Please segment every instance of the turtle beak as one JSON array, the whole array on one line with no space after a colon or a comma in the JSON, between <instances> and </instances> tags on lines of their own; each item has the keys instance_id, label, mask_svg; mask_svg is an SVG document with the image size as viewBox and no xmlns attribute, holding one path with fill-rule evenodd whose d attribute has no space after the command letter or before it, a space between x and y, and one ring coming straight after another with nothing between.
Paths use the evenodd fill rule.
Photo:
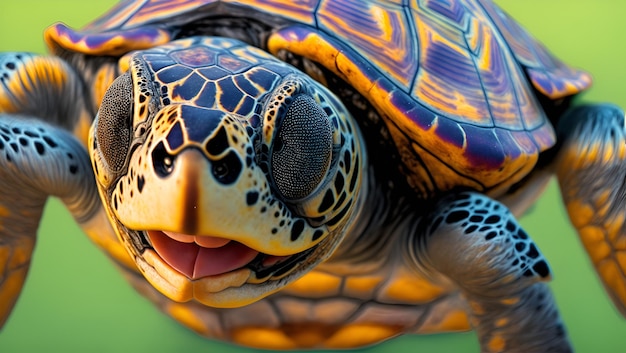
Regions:
<instances>
[{"instance_id":1,"label":"turtle beak","mask_svg":"<svg viewBox=\"0 0 626 353\"><path fill-rule=\"evenodd\" d=\"M162 214L162 225L161 230L165 230L174 231L186 234L199 234L202 229L200 222L202 215L209 213L203 208L204 204L200 201L203 197L202 181L207 180L208 176L204 175L210 168L207 158L198 150L193 148L184 150L172 160L172 171L171 175L165 178L172 178L167 182L169 187L164 188L160 198L161 210L170 210L167 214L167 216Z\"/></svg>"},{"instance_id":2,"label":"turtle beak","mask_svg":"<svg viewBox=\"0 0 626 353\"><path fill-rule=\"evenodd\" d=\"M123 200L119 200L114 212L122 224L130 230L149 230L203 237L220 238L236 241L262 253L278 256L289 256L311 248L319 241L313 239L314 229L304 222L290 223L291 213L283 204L272 198L267 186L266 177L260 167L252 165L248 168L240 153L233 148L226 149L217 156L211 156L197 146L189 146L172 155L166 152L160 153L158 145L148 154L152 158L146 163L153 171L134 176L142 180L140 188L136 188L133 195L126 193Z\"/></svg>"}]
</instances>

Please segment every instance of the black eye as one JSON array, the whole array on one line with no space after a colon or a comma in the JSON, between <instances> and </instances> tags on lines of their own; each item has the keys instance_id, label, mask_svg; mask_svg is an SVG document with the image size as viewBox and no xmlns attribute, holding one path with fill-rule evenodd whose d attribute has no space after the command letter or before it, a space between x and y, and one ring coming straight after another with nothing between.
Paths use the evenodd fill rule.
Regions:
<instances>
[{"instance_id":1,"label":"black eye","mask_svg":"<svg viewBox=\"0 0 626 353\"><path fill-rule=\"evenodd\" d=\"M301 199L310 195L321 182L329 167L332 151L332 129L327 115L321 107L310 96L302 94L294 98L281 122L273 142L271 154L271 170L273 180L277 188L284 198L291 200Z\"/></svg>"},{"instance_id":2,"label":"black eye","mask_svg":"<svg viewBox=\"0 0 626 353\"><path fill-rule=\"evenodd\" d=\"M104 96L98 112L96 129L95 133L98 147L100 153L107 165L110 172L115 173L120 172L124 166L130 143L131 135L133 92L132 81L130 75L126 73L115 80L108 89Z\"/></svg>"}]
</instances>

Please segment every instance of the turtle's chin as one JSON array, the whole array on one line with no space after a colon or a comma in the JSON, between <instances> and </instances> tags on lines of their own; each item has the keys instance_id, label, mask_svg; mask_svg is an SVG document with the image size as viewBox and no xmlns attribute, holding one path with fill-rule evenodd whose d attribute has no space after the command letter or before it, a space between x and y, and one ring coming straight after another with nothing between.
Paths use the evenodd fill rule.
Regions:
<instances>
[{"instance_id":1,"label":"turtle's chin","mask_svg":"<svg viewBox=\"0 0 626 353\"><path fill-rule=\"evenodd\" d=\"M251 248L237 241L211 236L196 236L158 230L136 231L129 230L125 233L130 236L130 243L136 252L135 260L140 270L148 281L164 295L177 302L197 301L207 306L224 308L243 306L259 300L281 289L286 285L306 273L326 257L325 240L305 250L291 255L281 256L267 254Z\"/></svg>"}]
</instances>

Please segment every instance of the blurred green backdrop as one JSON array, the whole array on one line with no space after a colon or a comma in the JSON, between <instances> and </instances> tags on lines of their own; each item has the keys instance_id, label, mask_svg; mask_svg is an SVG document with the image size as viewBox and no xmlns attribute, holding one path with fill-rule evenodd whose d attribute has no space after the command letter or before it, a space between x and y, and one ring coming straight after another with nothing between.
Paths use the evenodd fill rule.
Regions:
<instances>
[{"instance_id":1,"label":"blurred green backdrop","mask_svg":"<svg viewBox=\"0 0 626 353\"><path fill-rule=\"evenodd\" d=\"M0 352L45 352L68 351L105 352L178 352L197 350L220 352L254 352L247 349L200 338L163 315L130 288L105 256L90 244L57 200L50 200L41 226L34 261L23 293L9 321L0 334ZM499 0L499 4L546 44L556 55L572 65L587 68L595 77L595 87L581 98L590 101L608 101L626 107L626 77L624 40L626 36L626 3L613 0L584 1L580 0ZM537 242L551 263L554 274L552 286L577 352L626 352L626 320L620 317L605 295L573 230L566 218L555 183L549 189L522 223ZM45 27L56 21L62 21L74 27L80 27L111 6L113 1L58 0L54 1L20 0L0 3L0 50L45 52L41 34ZM479 352L474 333L426 336L406 336L360 351L365 352Z\"/></svg>"}]
</instances>

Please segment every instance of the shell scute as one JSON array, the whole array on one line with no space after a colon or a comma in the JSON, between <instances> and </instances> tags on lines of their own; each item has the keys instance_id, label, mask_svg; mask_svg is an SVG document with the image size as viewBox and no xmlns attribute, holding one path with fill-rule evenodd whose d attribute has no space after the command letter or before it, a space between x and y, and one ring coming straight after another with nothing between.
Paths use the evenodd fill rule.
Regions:
<instances>
[{"instance_id":1,"label":"shell scute","mask_svg":"<svg viewBox=\"0 0 626 353\"><path fill-rule=\"evenodd\" d=\"M517 22L512 19L503 11L489 1L480 1L481 5L500 32L514 54L516 59L526 70L533 85L539 92L552 99L557 99L578 93L590 87L592 82L591 76L582 70L570 67L551 55L543 45L529 35Z\"/></svg>"},{"instance_id":2,"label":"shell scute","mask_svg":"<svg viewBox=\"0 0 626 353\"><path fill-rule=\"evenodd\" d=\"M373 1L352 0L343 2L331 1L325 1L321 3L317 13L319 28L327 33L331 33L342 42L342 45L349 46L360 56L367 59L368 63L373 62L379 71L377 75L383 72L399 86L406 90L411 86L419 63L416 57L418 50L415 36L411 34L413 26L404 6L400 3Z\"/></svg>"}]
</instances>

